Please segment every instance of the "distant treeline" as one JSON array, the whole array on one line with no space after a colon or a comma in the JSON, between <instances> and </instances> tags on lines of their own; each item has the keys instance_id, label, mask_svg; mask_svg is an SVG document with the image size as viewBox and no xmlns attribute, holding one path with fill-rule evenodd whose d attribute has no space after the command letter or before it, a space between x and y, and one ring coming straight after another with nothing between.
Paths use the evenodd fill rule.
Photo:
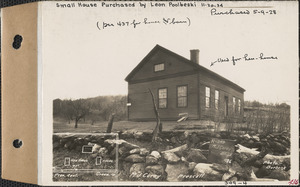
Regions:
<instances>
[{"instance_id":1,"label":"distant treeline","mask_svg":"<svg viewBox=\"0 0 300 187\"><path fill-rule=\"evenodd\" d=\"M272 107L270 108L286 109L290 109L290 105L289 105L285 103L267 103L267 104L259 102L260 101L253 100L255 101L244 101L244 106L247 107L263 108L268 108Z\"/></svg>"},{"instance_id":2,"label":"distant treeline","mask_svg":"<svg viewBox=\"0 0 300 187\"><path fill-rule=\"evenodd\" d=\"M62 118L68 121L69 123L74 120L75 122L75 129L78 122L81 120L87 123L91 123L91 125L98 121L106 121L109 119L110 115L114 113L115 115L114 119L117 121L126 119L126 110L127 96L123 95L119 95L115 96L99 96L94 98L80 99L75 100L69 99L63 99L65 100L57 99L53 100L53 118Z\"/></svg>"}]
</instances>

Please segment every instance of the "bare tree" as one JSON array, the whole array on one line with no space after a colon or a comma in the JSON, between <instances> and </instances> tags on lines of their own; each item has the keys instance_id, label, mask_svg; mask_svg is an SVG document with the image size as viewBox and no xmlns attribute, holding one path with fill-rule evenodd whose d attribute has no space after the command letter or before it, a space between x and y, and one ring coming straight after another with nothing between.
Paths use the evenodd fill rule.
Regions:
<instances>
[{"instance_id":1,"label":"bare tree","mask_svg":"<svg viewBox=\"0 0 300 187\"><path fill-rule=\"evenodd\" d=\"M77 128L78 126L78 124L79 120L83 118L89 113L90 107L89 102L88 104L87 100L81 99L76 100L72 101L72 105L74 116L75 124L74 128Z\"/></svg>"},{"instance_id":2,"label":"bare tree","mask_svg":"<svg viewBox=\"0 0 300 187\"><path fill-rule=\"evenodd\" d=\"M62 109L61 111L63 116L67 119L69 124L70 124L71 120L73 120L74 114L74 112L72 104L72 100L64 100L62 103Z\"/></svg>"},{"instance_id":3,"label":"bare tree","mask_svg":"<svg viewBox=\"0 0 300 187\"><path fill-rule=\"evenodd\" d=\"M159 133L162 132L162 124L160 120L159 114L156 104L154 96L151 90L149 88L149 91L151 95L153 104L154 112L156 117L157 123L155 128L153 132L152 142L153 140L153 142L156 141L157 138Z\"/></svg>"}]
</instances>

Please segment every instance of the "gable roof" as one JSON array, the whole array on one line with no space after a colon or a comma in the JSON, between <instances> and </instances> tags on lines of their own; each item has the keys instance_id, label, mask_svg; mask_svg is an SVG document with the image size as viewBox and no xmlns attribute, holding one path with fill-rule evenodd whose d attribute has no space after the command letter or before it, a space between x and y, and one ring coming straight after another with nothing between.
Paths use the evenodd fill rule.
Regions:
<instances>
[{"instance_id":1,"label":"gable roof","mask_svg":"<svg viewBox=\"0 0 300 187\"><path fill-rule=\"evenodd\" d=\"M125 81L129 82L134 75L142 68L144 64L148 62L148 61L156 52L157 51L162 51L178 59L179 60L184 62L188 64L194 68L194 69L199 71L203 71L207 73L212 75L214 77L221 80L230 85L242 91L243 92L246 90L231 81L216 73L196 63L189 60L184 57L173 52L157 44L142 60L127 76L125 79Z\"/></svg>"}]
</instances>

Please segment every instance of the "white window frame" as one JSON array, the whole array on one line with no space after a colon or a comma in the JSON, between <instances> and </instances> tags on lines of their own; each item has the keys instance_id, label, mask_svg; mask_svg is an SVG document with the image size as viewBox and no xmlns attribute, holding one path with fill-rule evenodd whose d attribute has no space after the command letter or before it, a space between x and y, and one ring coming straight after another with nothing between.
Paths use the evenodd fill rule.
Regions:
<instances>
[{"instance_id":1,"label":"white window frame","mask_svg":"<svg viewBox=\"0 0 300 187\"><path fill-rule=\"evenodd\" d=\"M154 67L154 72L164 71L165 69L165 64L163 63L159 63L161 64L155 64Z\"/></svg>"},{"instance_id":2,"label":"white window frame","mask_svg":"<svg viewBox=\"0 0 300 187\"><path fill-rule=\"evenodd\" d=\"M207 87L206 85L205 90L205 106L206 108L210 108L210 87Z\"/></svg>"},{"instance_id":3,"label":"white window frame","mask_svg":"<svg viewBox=\"0 0 300 187\"><path fill-rule=\"evenodd\" d=\"M215 90L215 109L218 110L219 108L219 104L220 92L217 90Z\"/></svg>"},{"instance_id":4,"label":"white window frame","mask_svg":"<svg viewBox=\"0 0 300 187\"><path fill-rule=\"evenodd\" d=\"M188 86L186 85L181 85L177 86L177 107L180 108L184 108L188 106ZM181 95L180 97L179 92L179 88L183 88L181 87L185 87L186 91L185 89L185 95ZM179 105L179 99L181 98L185 98L185 102L184 105Z\"/></svg>"},{"instance_id":5,"label":"white window frame","mask_svg":"<svg viewBox=\"0 0 300 187\"><path fill-rule=\"evenodd\" d=\"M163 109L168 107L168 89L166 88L159 88L158 91L158 108ZM162 90L166 90L166 92L165 97L160 97L160 91ZM166 105L165 106L161 106L161 101L162 101L165 100Z\"/></svg>"}]
</instances>

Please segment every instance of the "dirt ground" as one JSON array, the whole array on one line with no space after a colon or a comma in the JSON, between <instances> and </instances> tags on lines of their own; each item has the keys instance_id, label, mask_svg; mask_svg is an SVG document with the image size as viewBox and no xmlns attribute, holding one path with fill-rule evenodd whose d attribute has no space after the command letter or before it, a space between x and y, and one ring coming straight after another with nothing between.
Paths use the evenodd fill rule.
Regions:
<instances>
[{"instance_id":1,"label":"dirt ground","mask_svg":"<svg viewBox=\"0 0 300 187\"><path fill-rule=\"evenodd\" d=\"M105 132L107 127L108 122L99 122L92 125L89 123L80 122L78 125L78 128L74 128L74 122L69 123L64 121L54 120L53 127L54 133L67 133L65 132L74 133L78 133L101 132ZM196 120L189 120L178 123L175 121L163 121L163 131L182 131L191 130L193 131L198 130L202 130L215 129L215 123L210 121ZM129 130L148 132L152 132L156 125L156 121L148 122L144 122L122 121L118 121L113 123L112 133L113 132ZM218 130L225 130L225 124L221 124L218 128Z\"/></svg>"}]
</instances>

